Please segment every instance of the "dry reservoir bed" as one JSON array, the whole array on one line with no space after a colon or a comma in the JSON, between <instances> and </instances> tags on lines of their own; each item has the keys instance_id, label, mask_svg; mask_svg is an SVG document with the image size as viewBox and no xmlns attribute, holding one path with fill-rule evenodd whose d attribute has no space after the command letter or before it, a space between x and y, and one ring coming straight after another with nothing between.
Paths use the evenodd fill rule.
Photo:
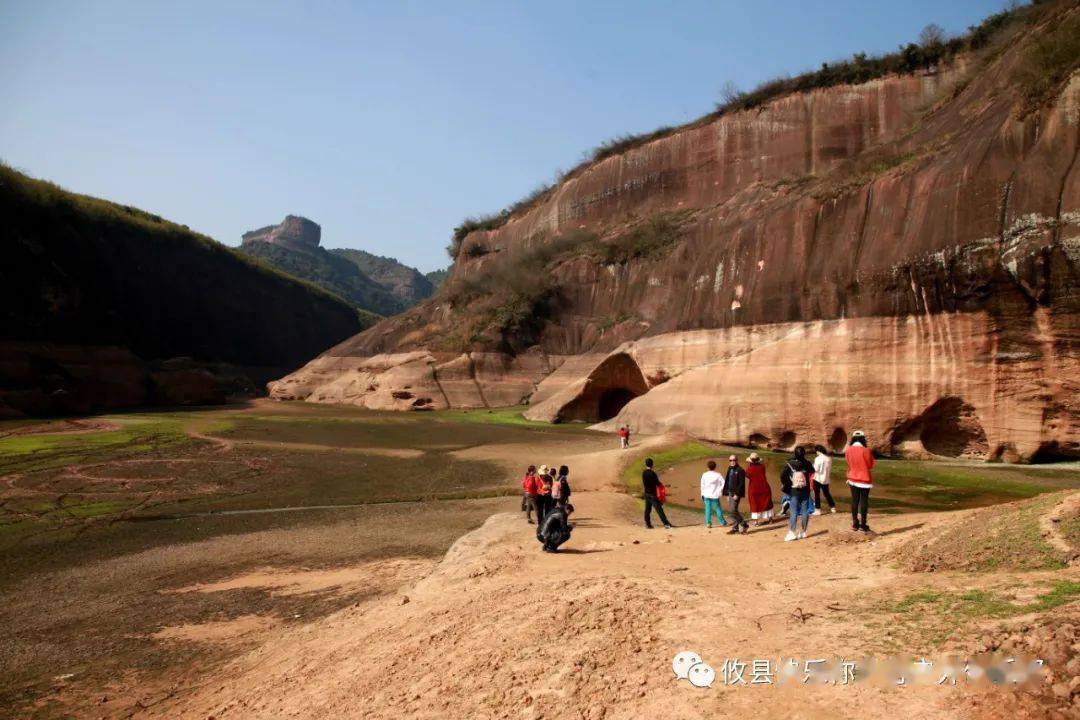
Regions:
<instances>
[{"instance_id":1,"label":"dry reservoir bed","mask_svg":"<svg viewBox=\"0 0 1080 720\"><path fill-rule=\"evenodd\" d=\"M517 509L519 472L528 463L571 461L573 482L580 490L611 488L623 464L630 488L644 453L652 453L672 489L672 520L696 534L696 478L706 457L724 457L729 448L644 437L647 448L611 452L616 440L575 427L526 424L515 411L388 414L338 407L258 402L248 406L175 413L137 413L53 424L0 427L0 619L6 640L0 652L0 705L19 717L126 716L168 708L176 699L199 693L220 668L289 627L312 626L335 611L365 606L405 590L430 573L451 543L495 514ZM883 462L879 510L893 514L996 504L1080 485L1075 469ZM956 590L904 584L900 592L861 607L909 644L939 635L950 614L994 612L1003 617L1026 605L1003 605L1003 587L973 599ZM589 562L578 571L586 577L634 558L636 512L630 499L591 499L586 494L570 557ZM1041 547L1029 532L1058 501L1048 494L1043 505L1021 510L993 533L1005 539L1000 548L960 524L940 550L920 530L925 523L893 523L891 530L926 548L926 563L944 566L958 562L956 547L980 547L983 553L958 553L1007 569L1019 549ZM1052 586L1041 576L1024 602L1047 608L1047 588L1056 588L1052 608L1072 601L1073 586ZM528 528L519 520L524 563L536 549ZM821 543L840 528L839 516L816 526ZM647 556L666 579L676 558ZM1064 567L1051 549L1034 569ZM775 493L779 455L766 454ZM911 625L909 608L938 625ZM754 542L780 541L772 527ZM1063 538L1076 532L1070 515ZM479 578L497 571L482 564Z\"/></svg>"},{"instance_id":2,"label":"dry reservoir bed","mask_svg":"<svg viewBox=\"0 0 1080 720\"><path fill-rule=\"evenodd\" d=\"M520 443L557 452L559 447L581 442L584 431L477 422L461 413L442 417L371 413L346 408L258 403L251 406L177 413L132 413L91 422L0 425L0 624L6 641L0 649L0 708L14 709L15 716L61 717L93 705L93 715L124 715L123 687L141 685L149 698L178 682L196 682L220 663L253 646L273 627L302 623L394 590L428 572L454 540L517 500L509 472L495 462L460 458L456 454L481 445Z\"/></svg>"}]
</instances>

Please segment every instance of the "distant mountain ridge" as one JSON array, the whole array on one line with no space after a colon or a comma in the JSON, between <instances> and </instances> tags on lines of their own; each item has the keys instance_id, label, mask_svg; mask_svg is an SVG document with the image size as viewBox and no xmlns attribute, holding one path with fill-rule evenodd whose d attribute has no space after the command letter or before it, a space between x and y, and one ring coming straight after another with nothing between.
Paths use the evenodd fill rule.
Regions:
<instances>
[{"instance_id":1,"label":"distant mountain ridge","mask_svg":"<svg viewBox=\"0 0 1080 720\"><path fill-rule=\"evenodd\" d=\"M407 308L433 295L434 290L433 284L415 268L405 265L393 258L378 256L363 250L342 248L329 250L331 253L352 262L367 276L388 290L403 302Z\"/></svg>"},{"instance_id":2,"label":"distant mountain ridge","mask_svg":"<svg viewBox=\"0 0 1080 720\"><path fill-rule=\"evenodd\" d=\"M240 251L277 269L313 283L342 298L360 310L384 316L397 314L431 296L436 286L419 271L392 258L380 256L358 249L326 249L321 247L321 229L318 224L302 216L288 215L280 224L266 226L243 234Z\"/></svg>"},{"instance_id":3,"label":"distant mountain ridge","mask_svg":"<svg viewBox=\"0 0 1080 720\"><path fill-rule=\"evenodd\" d=\"M431 283L435 291L437 292L445 282L450 272L450 267L438 270L432 271L425 274L426 279Z\"/></svg>"}]
</instances>

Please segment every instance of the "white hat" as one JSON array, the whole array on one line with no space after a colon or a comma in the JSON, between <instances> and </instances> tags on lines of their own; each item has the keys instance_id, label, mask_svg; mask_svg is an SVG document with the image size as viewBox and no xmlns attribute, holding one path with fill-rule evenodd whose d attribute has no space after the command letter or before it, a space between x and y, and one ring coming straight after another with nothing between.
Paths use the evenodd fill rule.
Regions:
<instances>
[{"instance_id":1,"label":"white hat","mask_svg":"<svg viewBox=\"0 0 1080 720\"><path fill-rule=\"evenodd\" d=\"M546 475L548 472L548 466L546 465L541 465L538 470L538 474L542 475Z\"/></svg>"},{"instance_id":2,"label":"white hat","mask_svg":"<svg viewBox=\"0 0 1080 720\"><path fill-rule=\"evenodd\" d=\"M862 430L855 430L852 434L852 438L856 438L861 437L865 438L866 436L865 432Z\"/></svg>"}]
</instances>

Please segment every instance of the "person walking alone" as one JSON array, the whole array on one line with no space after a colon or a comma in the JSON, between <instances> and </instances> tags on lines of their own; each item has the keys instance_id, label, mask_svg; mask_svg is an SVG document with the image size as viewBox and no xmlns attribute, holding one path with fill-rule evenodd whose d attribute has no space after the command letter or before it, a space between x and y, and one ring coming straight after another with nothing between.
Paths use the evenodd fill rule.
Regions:
<instances>
[{"instance_id":1,"label":"person walking alone","mask_svg":"<svg viewBox=\"0 0 1080 720\"><path fill-rule=\"evenodd\" d=\"M651 513L654 507L660 520L666 529L671 529L671 525L666 516L662 504L657 495L658 488L661 484L658 476L653 468L653 458L647 458L645 462L645 469L642 474L642 480L645 504L644 515L644 521L647 528L652 529Z\"/></svg>"},{"instance_id":2,"label":"person walking alone","mask_svg":"<svg viewBox=\"0 0 1080 720\"><path fill-rule=\"evenodd\" d=\"M620 449L627 449L629 446L629 429L625 424L618 429L618 434L620 441Z\"/></svg>"},{"instance_id":3,"label":"person walking alone","mask_svg":"<svg viewBox=\"0 0 1080 720\"><path fill-rule=\"evenodd\" d=\"M774 507L770 487L767 480L765 467L757 453L753 452L748 457L748 465L746 469L747 487L747 498L751 513L751 517L756 526L768 524L772 519Z\"/></svg>"},{"instance_id":4,"label":"person walking alone","mask_svg":"<svg viewBox=\"0 0 1080 720\"><path fill-rule=\"evenodd\" d=\"M748 532L749 526L739 510L740 501L746 495L746 474L744 469L739 465L736 455L730 455L729 460L729 466L724 481L724 492L729 498L729 512L734 524L728 534L744 533Z\"/></svg>"},{"instance_id":5,"label":"person walking alone","mask_svg":"<svg viewBox=\"0 0 1080 720\"><path fill-rule=\"evenodd\" d=\"M870 532L867 522L869 496L873 485L872 472L875 462L872 452L867 446L866 434L860 430L856 430L852 435L851 442L845 452L845 458L847 462L847 482L851 491L852 530L857 531Z\"/></svg>"},{"instance_id":6,"label":"person walking alone","mask_svg":"<svg viewBox=\"0 0 1080 720\"><path fill-rule=\"evenodd\" d=\"M791 488L789 523L789 531L785 537L784 541L792 541L805 538L807 533L810 510L810 476L814 470L813 465L805 458L805 450L801 447L797 447L793 455L786 463L781 473L782 483L786 475L787 481ZM797 530L797 521L802 517L801 530Z\"/></svg>"},{"instance_id":7,"label":"person walking alone","mask_svg":"<svg viewBox=\"0 0 1080 720\"><path fill-rule=\"evenodd\" d=\"M714 514L717 518L720 525L726 527L727 523L722 510L720 499L723 493L724 477L716 469L716 461L708 460L707 469L700 478L700 485L706 528L712 528L711 518Z\"/></svg>"},{"instance_id":8,"label":"person walking alone","mask_svg":"<svg viewBox=\"0 0 1080 720\"><path fill-rule=\"evenodd\" d=\"M814 515L822 515L821 496L823 493L832 513L836 513L836 506L830 490L830 480L832 460L824 446L818 444L815 448L816 454L813 464L814 468L814 503L816 507Z\"/></svg>"}]
</instances>

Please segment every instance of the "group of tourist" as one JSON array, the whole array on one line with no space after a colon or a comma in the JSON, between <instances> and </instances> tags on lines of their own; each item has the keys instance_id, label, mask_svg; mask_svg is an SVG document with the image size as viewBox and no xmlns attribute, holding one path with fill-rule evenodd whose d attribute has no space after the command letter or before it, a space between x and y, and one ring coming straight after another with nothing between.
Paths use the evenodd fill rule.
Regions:
<instances>
[{"instance_id":1,"label":"group of tourist","mask_svg":"<svg viewBox=\"0 0 1080 720\"><path fill-rule=\"evenodd\" d=\"M735 454L730 455L725 473L718 471L716 462L710 459L699 481L705 524L711 530L714 518L720 526L732 526L727 534L746 534L751 526L741 509L744 500L754 527L773 523L775 506L765 464L757 452L750 452L745 469ZM824 446L817 444L813 461L807 458L805 449L797 446L780 471L780 515L787 515L789 528L784 540L793 541L806 538L811 515L822 515L822 496L831 514L837 511L831 491L832 457ZM530 525L536 514L537 536L545 552L554 552L569 539L572 529L568 518L575 508L568 502L571 493L568 466L530 465L522 482L521 509ZM852 531L870 532L867 519L874 461L864 431L855 431L844 454L847 464L846 480L851 492ZM655 469L653 459L647 457L642 475L645 526L651 530L654 511L665 528L672 528L665 512L666 489ZM629 431L624 425L619 432L621 448L628 447ZM724 497L727 501L727 515L721 505Z\"/></svg>"},{"instance_id":2,"label":"group of tourist","mask_svg":"<svg viewBox=\"0 0 1080 720\"><path fill-rule=\"evenodd\" d=\"M750 525L739 508L745 498L754 526L772 523L774 513L772 491L767 479L765 464L755 451L747 457L747 467L742 467L736 455L729 455L726 473L717 472L717 462L710 460L700 479L700 490L706 527L711 528L715 517L721 527L731 525L728 534L748 533ZM788 516L789 529L784 541L793 541L806 538L810 516L822 514L822 495L827 503L831 513L836 513L836 505L830 491L832 459L825 446L816 445L814 461L809 460L803 447L797 447L780 472L780 514ZM867 517L874 459L863 431L855 431L845 452L847 464L847 482L851 491L852 531L870 532ZM646 528L652 528L652 513L654 509L666 529L671 527L663 508L665 489L654 469L653 459L648 458L641 476L645 502L644 521ZM728 512L726 517L721 504L721 498L727 498Z\"/></svg>"},{"instance_id":3,"label":"group of tourist","mask_svg":"<svg viewBox=\"0 0 1080 720\"><path fill-rule=\"evenodd\" d=\"M542 544L544 552L557 552L557 548L569 539L572 528L568 521L569 515L575 510L569 502L571 491L568 479L569 469L566 465L556 466L542 465L538 468L530 464L522 481L522 491L521 510L526 513L528 523L533 524L532 514L536 514L537 538Z\"/></svg>"}]
</instances>

